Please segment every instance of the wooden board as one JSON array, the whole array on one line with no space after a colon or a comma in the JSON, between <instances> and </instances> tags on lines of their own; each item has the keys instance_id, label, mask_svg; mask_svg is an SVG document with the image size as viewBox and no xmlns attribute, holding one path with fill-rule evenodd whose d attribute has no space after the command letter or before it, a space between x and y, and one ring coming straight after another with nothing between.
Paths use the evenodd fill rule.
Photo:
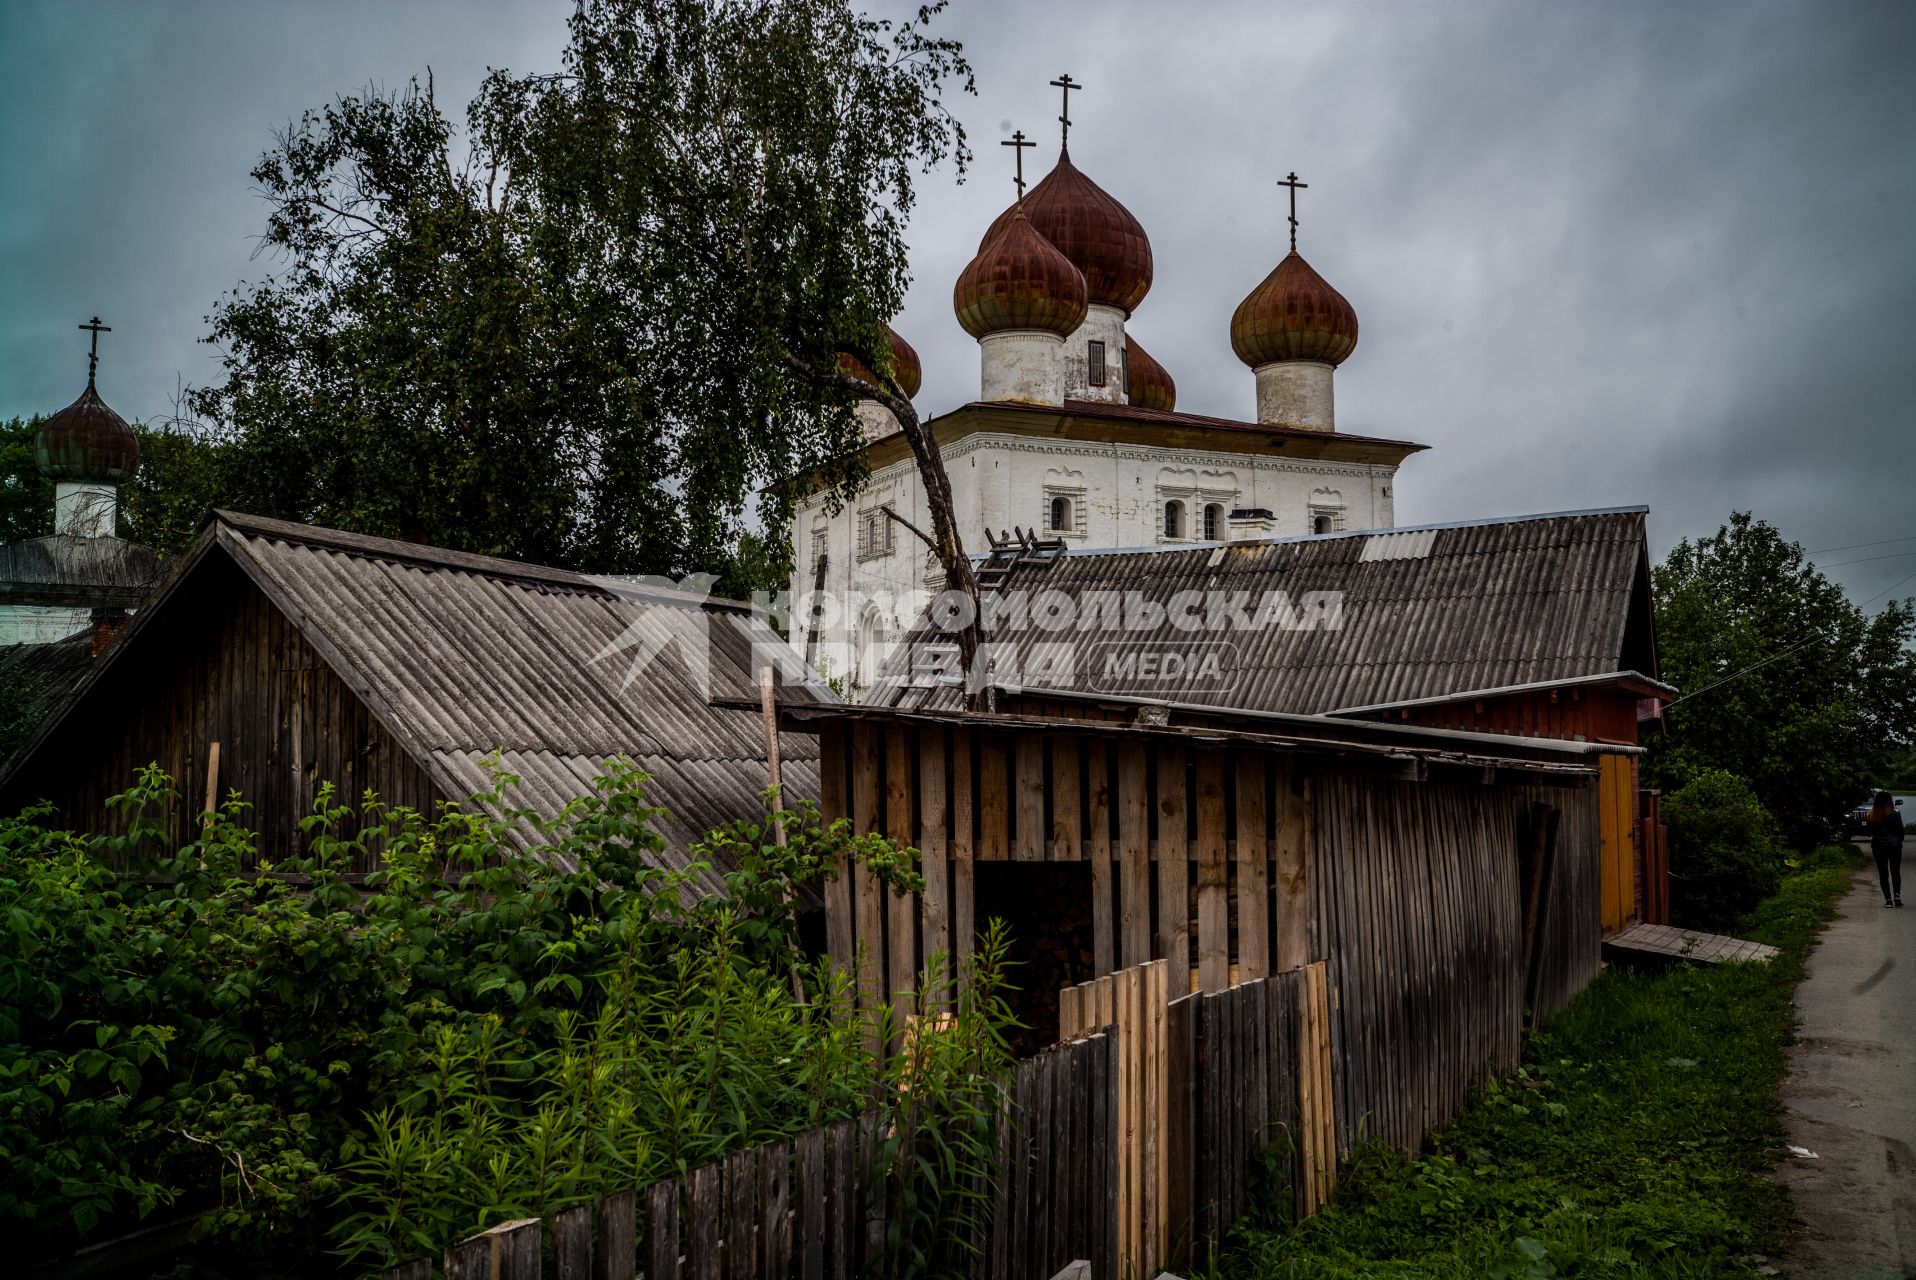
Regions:
<instances>
[{"instance_id":1,"label":"wooden board","mask_svg":"<svg viewBox=\"0 0 1916 1280\"><path fill-rule=\"evenodd\" d=\"M1225 758L1222 749L1204 748L1194 751L1196 793L1193 799L1196 819L1196 843L1191 855L1196 867L1198 931L1197 939L1199 982L1203 991L1221 991L1230 985L1229 892L1226 859L1226 822Z\"/></svg>"},{"instance_id":2,"label":"wooden board","mask_svg":"<svg viewBox=\"0 0 1916 1280\"><path fill-rule=\"evenodd\" d=\"M1015 792L1016 830L1012 856L1019 861L1039 861L1045 858L1048 832L1044 818L1046 794L1045 739L1037 733L1025 731L1012 740L1016 757Z\"/></svg>"},{"instance_id":3,"label":"wooden board","mask_svg":"<svg viewBox=\"0 0 1916 1280\"><path fill-rule=\"evenodd\" d=\"M852 973L854 927L852 897L852 876L844 854L839 854L835 875L824 885L828 953L834 965L843 973ZM827 720L820 729L820 814L827 823L850 815L847 808L845 767L846 737L844 725Z\"/></svg>"},{"instance_id":4,"label":"wooden board","mask_svg":"<svg viewBox=\"0 0 1916 1280\"><path fill-rule=\"evenodd\" d=\"M915 894L887 890L886 964L888 999L900 1022L915 1009L914 994L918 974L917 935L919 903ZM885 729L885 766L886 786L885 819L886 831L893 844L901 848L915 845L912 733L905 725L893 724Z\"/></svg>"},{"instance_id":5,"label":"wooden board","mask_svg":"<svg viewBox=\"0 0 1916 1280\"><path fill-rule=\"evenodd\" d=\"M1093 949L1093 974L1109 973L1116 964L1111 835L1111 801L1107 751L1103 739L1091 738L1085 744L1087 786L1085 855L1091 862Z\"/></svg>"},{"instance_id":6,"label":"wooden board","mask_svg":"<svg viewBox=\"0 0 1916 1280\"><path fill-rule=\"evenodd\" d=\"M1186 754L1181 745L1162 745L1156 751L1156 794L1157 826L1155 848L1158 896L1158 932L1160 956L1172 962L1172 987L1180 996L1193 989L1190 940L1189 859L1190 846Z\"/></svg>"},{"instance_id":7,"label":"wooden board","mask_svg":"<svg viewBox=\"0 0 1916 1280\"><path fill-rule=\"evenodd\" d=\"M1077 860L1084 857L1082 842L1081 784L1078 739L1070 735L1059 735L1051 739L1051 815L1046 856L1054 860Z\"/></svg>"},{"instance_id":8,"label":"wooden board","mask_svg":"<svg viewBox=\"0 0 1916 1280\"><path fill-rule=\"evenodd\" d=\"M918 729L919 811L918 845L921 855L921 870L925 883L922 920L924 963L929 971L939 956L937 968L928 975L934 988L943 988L950 980L950 880L948 860L948 818L949 784L946 767L945 730L934 725Z\"/></svg>"},{"instance_id":9,"label":"wooden board","mask_svg":"<svg viewBox=\"0 0 1916 1280\"><path fill-rule=\"evenodd\" d=\"M977 859L986 861L1005 860L1009 855L1009 767L1007 742L1003 737L981 735L979 743L979 835L974 854Z\"/></svg>"},{"instance_id":10,"label":"wooden board","mask_svg":"<svg viewBox=\"0 0 1916 1280\"><path fill-rule=\"evenodd\" d=\"M952 781L950 795L951 823L950 854L952 866L952 896L950 924L955 960L961 964L973 951L976 928L974 866L976 818L974 799L974 737L969 729L956 727L951 731L950 760Z\"/></svg>"},{"instance_id":11,"label":"wooden board","mask_svg":"<svg viewBox=\"0 0 1916 1280\"><path fill-rule=\"evenodd\" d=\"M886 951L884 941L885 904L883 887L862 865L854 868L852 879L856 924L854 941L857 952L858 985L860 1005L868 1009L876 1008L884 999ZM852 763L849 778L853 827L857 834L880 832L881 772L879 753L881 738L878 729L870 723L858 722L852 725Z\"/></svg>"},{"instance_id":12,"label":"wooden board","mask_svg":"<svg viewBox=\"0 0 1916 1280\"><path fill-rule=\"evenodd\" d=\"M1236 814L1235 833L1237 945L1237 981L1252 981L1266 977L1270 971L1269 928L1270 902L1269 879L1270 842L1268 833L1267 778L1268 753L1242 749L1236 753Z\"/></svg>"},{"instance_id":13,"label":"wooden board","mask_svg":"<svg viewBox=\"0 0 1916 1280\"><path fill-rule=\"evenodd\" d=\"M1121 965L1126 969L1152 959L1150 805L1145 748L1137 742L1125 741L1118 748L1118 852L1120 900Z\"/></svg>"},{"instance_id":14,"label":"wooden board","mask_svg":"<svg viewBox=\"0 0 1916 1280\"><path fill-rule=\"evenodd\" d=\"M1276 844L1275 965L1278 972L1301 967L1310 961L1310 929L1312 890L1309 873L1310 853L1313 844L1311 780L1297 772L1298 766L1290 761L1277 761L1274 794L1279 806Z\"/></svg>"}]
</instances>

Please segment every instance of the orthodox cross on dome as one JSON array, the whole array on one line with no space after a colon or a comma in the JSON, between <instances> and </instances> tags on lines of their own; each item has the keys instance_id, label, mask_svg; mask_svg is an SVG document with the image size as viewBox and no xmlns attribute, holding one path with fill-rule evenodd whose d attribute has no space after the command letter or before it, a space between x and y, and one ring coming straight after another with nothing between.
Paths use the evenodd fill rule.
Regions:
<instances>
[{"instance_id":1,"label":"orthodox cross on dome","mask_svg":"<svg viewBox=\"0 0 1916 1280\"><path fill-rule=\"evenodd\" d=\"M102 324L97 314L89 323L79 325L78 329L91 331L91 344L89 358L89 388L94 385L97 366L98 337L101 332L112 332L111 327Z\"/></svg>"},{"instance_id":2,"label":"orthodox cross on dome","mask_svg":"<svg viewBox=\"0 0 1916 1280\"><path fill-rule=\"evenodd\" d=\"M1022 130L1017 130L1010 139L1001 140L1001 145L1014 148L1015 166L1015 182L1020 203L1024 194L1025 182L1022 176L1022 149L1035 147L1037 143L1027 140Z\"/></svg>"},{"instance_id":3,"label":"orthodox cross on dome","mask_svg":"<svg viewBox=\"0 0 1916 1280\"><path fill-rule=\"evenodd\" d=\"M1278 185L1290 188L1290 248L1294 252L1297 246L1297 234L1298 220L1296 214L1296 194L1299 189L1308 189L1308 184L1298 181L1298 176L1293 170L1285 179L1279 180Z\"/></svg>"},{"instance_id":4,"label":"orthodox cross on dome","mask_svg":"<svg viewBox=\"0 0 1916 1280\"><path fill-rule=\"evenodd\" d=\"M1059 119L1061 126L1061 151L1068 151L1068 131L1070 126L1069 113L1069 92L1085 87L1080 83L1075 82L1067 72L1049 83L1053 87L1059 87L1062 93L1063 109Z\"/></svg>"}]
</instances>

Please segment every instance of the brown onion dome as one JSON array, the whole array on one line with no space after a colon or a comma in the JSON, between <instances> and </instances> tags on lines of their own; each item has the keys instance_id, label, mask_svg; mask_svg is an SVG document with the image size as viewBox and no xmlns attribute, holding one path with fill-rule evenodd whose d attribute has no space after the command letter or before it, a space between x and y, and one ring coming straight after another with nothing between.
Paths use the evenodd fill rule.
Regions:
<instances>
[{"instance_id":1,"label":"brown onion dome","mask_svg":"<svg viewBox=\"0 0 1916 1280\"><path fill-rule=\"evenodd\" d=\"M1023 207L1034 228L1064 254L1084 274L1089 303L1114 306L1129 314L1146 296L1153 280L1153 256L1145 231L1132 213L1071 164L1068 152L1062 152L1056 167L1024 196ZM1015 205L1001 214L986 232L980 251L1008 224L1016 209Z\"/></svg>"},{"instance_id":2,"label":"brown onion dome","mask_svg":"<svg viewBox=\"0 0 1916 1280\"><path fill-rule=\"evenodd\" d=\"M1358 336L1358 320L1349 302L1331 286L1294 250L1241 302L1230 323L1233 350L1242 361L1253 368L1280 361L1315 361L1337 366L1353 352Z\"/></svg>"},{"instance_id":3,"label":"brown onion dome","mask_svg":"<svg viewBox=\"0 0 1916 1280\"><path fill-rule=\"evenodd\" d=\"M35 440L36 461L42 474L57 481L96 483L121 483L131 480L138 469L140 450L137 436L125 420L104 403L91 381L80 399L46 419L39 428Z\"/></svg>"},{"instance_id":4,"label":"brown onion dome","mask_svg":"<svg viewBox=\"0 0 1916 1280\"><path fill-rule=\"evenodd\" d=\"M908 399L915 398L922 385L922 365L918 354L902 336L888 326L887 333L893 364L893 377ZM875 373L861 360L846 351L838 355L838 365L841 371L877 387L881 385Z\"/></svg>"},{"instance_id":5,"label":"brown onion dome","mask_svg":"<svg viewBox=\"0 0 1916 1280\"><path fill-rule=\"evenodd\" d=\"M1051 242L1037 232L1021 209L1017 209L996 237L989 239L961 274L954 288L954 308L961 326L976 339L1007 330L1041 330L1067 337L1081 325L1088 311L1085 276Z\"/></svg>"},{"instance_id":6,"label":"brown onion dome","mask_svg":"<svg viewBox=\"0 0 1916 1280\"><path fill-rule=\"evenodd\" d=\"M1125 365L1127 400L1130 405L1169 412L1175 411L1176 397L1175 382L1165 369L1139 345L1135 339L1126 334Z\"/></svg>"}]
</instances>

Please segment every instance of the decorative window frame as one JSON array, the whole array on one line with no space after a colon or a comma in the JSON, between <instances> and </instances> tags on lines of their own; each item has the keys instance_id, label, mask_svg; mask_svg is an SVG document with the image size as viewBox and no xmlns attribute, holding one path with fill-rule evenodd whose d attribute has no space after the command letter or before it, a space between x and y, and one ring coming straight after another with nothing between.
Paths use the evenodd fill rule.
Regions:
<instances>
[{"instance_id":1,"label":"decorative window frame","mask_svg":"<svg viewBox=\"0 0 1916 1280\"><path fill-rule=\"evenodd\" d=\"M1313 536L1319 536L1317 524L1320 517L1328 517L1330 524L1329 533L1343 532L1346 528L1346 507L1341 491L1326 487L1313 490L1308 499L1306 530Z\"/></svg>"},{"instance_id":2,"label":"decorative window frame","mask_svg":"<svg viewBox=\"0 0 1916 1280\"><path fill-rule=\"evenodd\" d=\"M1085 539L1087 526L1086 499L1087 489L1081 484L1075 485L1047 483L1043 489L1040 526L1043 533L1070 539ZM1054 529L1051 524L1051 510L1054 500L1062 497L1070 503L1070 528Z\"/></svg>"},{"instance_id":3,"label":"decorative window frame","mask_svg":"<svg viewBox=\"0 0 1916 1280\"><path fill-rule=\"evenodd\" d=\"M889 500L859 509L855 529L856 557L861 563L890 557L896 550L896 522L885 516L884 511L895 511L894 501Z\"/></svg>"},{"instance_id":4,"label":"decorative window frame","mask_svg":"<svg viewBox=\"0 0 1916 1280\"><path fill-rule=\"evenodd\" d=\"M1233 473L1166 468L1160 475L1156 488L1154 515L1156 541L1161 544L1203 543L1203 512L1207 505L1216 504L1222 506L1223 538L1228 538L1229 513L1240 503L1242 489ZM1184 534L1179 537L1164 533L1164 507L1170 501L1182 501L1185 507Z\"/></svg>"}]
</instances>

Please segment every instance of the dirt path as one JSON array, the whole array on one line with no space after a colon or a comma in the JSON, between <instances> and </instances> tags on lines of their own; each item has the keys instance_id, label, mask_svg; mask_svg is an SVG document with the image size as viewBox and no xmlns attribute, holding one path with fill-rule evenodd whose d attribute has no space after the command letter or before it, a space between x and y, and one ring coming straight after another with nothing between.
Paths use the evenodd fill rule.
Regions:
<instances>
[{"instance_id":1,"label":"dirt path","mask_svg":"<svg viewBox=\"0 0 1916 1280\"><path fill-rule=\"evenodd\" d=\"M1791 1076L1783 1089L1787 1142L1815 1152L1818 1158L1787 1157L1776 1175L1790 1190L1807 1232L1782 1269L1793 1280L1877 1280L1916 1277L1916 908L1884 909L1873 868L1860 871L1808 961L1808 974L1795 993L1800 1042L1790 1052Z\"/></svg>"}]
</instances>

